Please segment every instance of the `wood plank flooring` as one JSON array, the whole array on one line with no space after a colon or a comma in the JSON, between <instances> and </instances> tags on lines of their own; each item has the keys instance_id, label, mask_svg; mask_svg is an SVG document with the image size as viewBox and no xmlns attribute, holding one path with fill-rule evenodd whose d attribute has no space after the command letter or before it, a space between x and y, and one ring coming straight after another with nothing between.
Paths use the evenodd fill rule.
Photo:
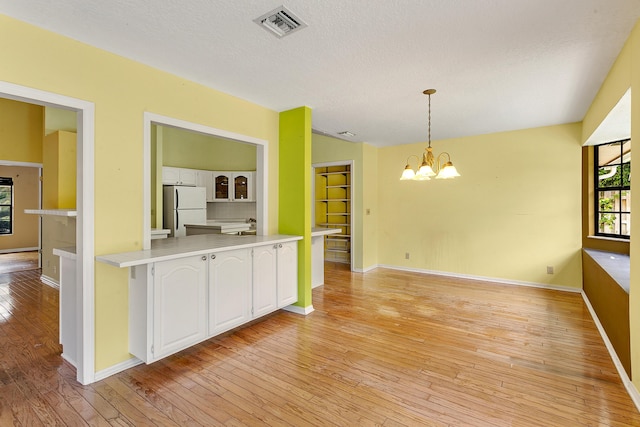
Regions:
<instances>
[{"instance_id":1,"label":"wood plank flooring","mask_svg":"<svg viewBox=\"0 0 640 427\"><path fill-rule=\"evenodd\" d=\"M0 274L5 273L19 271L38 269L38 251L27 251L25 252L16 252L0 254Z\"/></svg>"},{"instance_id":2,"label":"wood plank flooring","mask_svg":"<svg viewBox=\"0 0 640 427\"><path fill-rule=\"evenodd\" d=\"M58 341L58 291L38 282L39 270L0 275L0 426L94 425L99 426L486 426L640 426L640 417L625 389L579 294L378 269L365 274L351 273L339 264L326 264L326 285L313 290L314 312L306 317L282 311L254 324L213 339L151 365L141 365L88 386L77 384L73 367L61 359Z\"/></svg>"}]
</instances>

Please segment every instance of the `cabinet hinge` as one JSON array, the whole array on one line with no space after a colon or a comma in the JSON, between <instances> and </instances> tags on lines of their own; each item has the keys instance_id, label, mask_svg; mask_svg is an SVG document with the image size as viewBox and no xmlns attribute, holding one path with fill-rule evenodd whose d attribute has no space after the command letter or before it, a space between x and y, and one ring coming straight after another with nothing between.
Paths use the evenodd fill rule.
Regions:
<instances>
[{"instance_id":1,"label":"cabinet hinge","mask_svg":"<svg viewBox=\"0 0 640 427\"><path fill-rule=\"evenodd\" d=\"M154 345L152 345L151 348L151 353L154 354Z\"/></svg>"},{"instance_id":2,"label":"cabinet hinge","mask_svg":"<svg viewBox=\"0 0 640 427\"><path fill-rule=\"evenodd\" d=\"M151 268L151 275L153 276L155 273L155 268L153 265Z\"/></svg>"}]
</instances>

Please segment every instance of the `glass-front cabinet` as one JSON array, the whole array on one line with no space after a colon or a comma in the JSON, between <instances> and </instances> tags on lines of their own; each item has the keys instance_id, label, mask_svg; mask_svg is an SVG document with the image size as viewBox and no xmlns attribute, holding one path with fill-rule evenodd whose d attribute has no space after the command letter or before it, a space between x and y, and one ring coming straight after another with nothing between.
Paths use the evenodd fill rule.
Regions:
<instances>
[{"instance_id":1,"label":"glass-front cabinet","mask_svg":"<svg viewBox=\"0 0 640 427\"><path fill-rule=\"evenodd\" d=\"M214 172L214 201L219 202L229 202L233 201L240 202L251 202L255 201L254 179L255 172L247 171L228 171L224 172Z\"/></svg>"},{"instance_id":2,"label":"glass-front cabinet","mask_svg":"<svg viewBox=\"0 0 640 427\"><path fill-rule=\"evenodd\" d=\"M224 172L215 172L213 180L214 180L214 201L230 201L230 193L229 189L230 173Z\"/></svg>"}]
</instances>

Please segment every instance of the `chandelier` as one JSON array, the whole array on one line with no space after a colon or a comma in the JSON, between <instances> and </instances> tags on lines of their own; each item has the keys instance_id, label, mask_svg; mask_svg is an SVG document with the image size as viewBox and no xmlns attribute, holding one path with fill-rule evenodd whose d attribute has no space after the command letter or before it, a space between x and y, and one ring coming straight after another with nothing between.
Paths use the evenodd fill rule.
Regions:
<instances>
[{"instance_id":1,"label":"chandelier","mask_svg":"<svg viewBox=\"0 0 640 427\"><path fill-rule=\"evenodd\" d=\"M408 162L414 156L419 163L420 159L417 155L412 155L407 158L407 163L400 180L430 180L434 175L436 179L449 179L460 176L456 169L452 164L449 153L443 152L436 157L433 153L431 145L431 95L435 93L436 89L428 89L422 92L428 96L428 146L422 156L422 161L416 173Z\"/></svg>"}]
</instances>

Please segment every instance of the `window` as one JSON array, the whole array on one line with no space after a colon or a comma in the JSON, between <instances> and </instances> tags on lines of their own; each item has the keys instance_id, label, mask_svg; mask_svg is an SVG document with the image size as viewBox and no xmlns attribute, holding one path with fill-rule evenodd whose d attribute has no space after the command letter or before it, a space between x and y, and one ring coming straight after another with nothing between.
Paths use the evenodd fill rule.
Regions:
<instances>
[{"instance_id":1,"label":"window","mask_svg":"<svg viewBox=\"0 0 640 427\"><path fill-rule=\"evenodd\" d=\"M631 203L630 177L631 173L631 140L623 140L596 146L594 158L595 162L595 211L597 215L595 235L630 239Z\"/></svg>"},{"instance_id":2,"label":"window","mask_svg":"<svg viewBox=\"0 0 640 427\"><path fill-rule=\"evenodd\" d=\"M12 178L0 177L0 235L12 234L13 224L13 182Z\"/></svg>"}]
</instances>

